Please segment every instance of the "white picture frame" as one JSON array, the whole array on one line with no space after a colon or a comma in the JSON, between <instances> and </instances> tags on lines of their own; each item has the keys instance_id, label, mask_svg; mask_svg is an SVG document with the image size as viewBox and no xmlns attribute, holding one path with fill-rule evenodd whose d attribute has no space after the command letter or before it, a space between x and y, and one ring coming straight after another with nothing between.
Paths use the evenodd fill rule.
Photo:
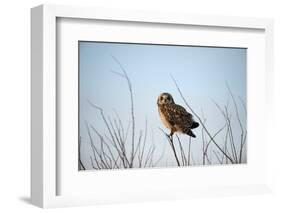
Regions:
<instances>
[{"instance_id":1,"label":"white picture frame","mask_svg":"<svg viewBox=\"0 0 281 213\"><path fill-rule=\"evenodd\" d=\"M269 146L271 141L269 124L272 114L273 66L273 21L269 19L246 18L236 17L224 17L178 14L165 14L135 11L109 10L69 6L42 5L31 9L31 55L32 61L31 65L32 81L31 127L32 131L31 137L31 199L33 204L45 208L50 207L84 205L119 202L174 199L190 197L236 194L247 194L269 192L271 184L270 160L268 161L268 154L265 149L270 150ZM58 151L57 141L58 137L57 126L57 113L58 101L57 89L60 83L57 77L58 61L57 57L58 43L57 39L58 33L58 22L61 18L65 19L113 21L122 24L123 22L151 24L164 26L167 28L175 26L192 26L204 28L221 29L231 32L237 30L259 31L263 35L256 41L261 47L259 66L260 73L255 80L253 71L248 77L252 82L253 87L248 94L250 98L250 105L257 103L261 106L254 113L264 113L262 124L266 126L266 133L262 139L257 138L260 142L253 150L252 157L263 151L260 167L248 165L237 168L226 167L222 169L215 167L188 170L192 184L185 184L182 188L175 184L167 184L168 178L185 177L187 170L167 169L163 170L157 169L147 171L135 170L125 173L116 172L111 176L109 172L101 173L98 178L92 176L96 174L82 173L78 175L82 183L80 192L71 172L63 174L70 180L66 186L69 190L68 194L60 194L59 185L68 181L59 176L65 164L58 166L61 152ZM111 191L98 189L95 194L86 193L89 182L95 178L98 180L118 178L119 177L127 181L133 178L138 178L143 181L138 188L134 189L129 185L124 189L116 188ZM200 175L211 175L213 171L232 174L232 169L238 174L235 181L223 182L212 185L208 183L200 186ZM156 179L163 176L163 181L159 181L156 187L151 186L145 187L148 182L147 176ZM259 88L261 104L256 98L251 99L255 88ZM237 177L244 170L248 176L244 180ZM184 178L178 178L179 185L184 183ZM261 126L255 126L251 129L260 130ZM259 87L254 82L263 84ZM258 177L253 179L252 173ZM71 191L79 191L79 193L71 193ZM215 179L217 175L209 176ZM250 45L255 46L255 42ZM233 39L236 36L234 32ZM214 46L218 43L214 42Z\"/></svg>"}]
</instances>

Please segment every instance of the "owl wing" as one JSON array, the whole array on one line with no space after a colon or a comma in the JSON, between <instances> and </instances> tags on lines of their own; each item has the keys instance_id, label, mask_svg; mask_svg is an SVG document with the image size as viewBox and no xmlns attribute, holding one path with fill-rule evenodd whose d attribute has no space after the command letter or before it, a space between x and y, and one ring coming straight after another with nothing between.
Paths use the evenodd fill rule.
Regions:
<instances>
[{"instance_id":1,"label":"owl wing","mask_svg":"<svg viewBox=\"0 0 281 213\"><path fill-rule=\"evenodd\" d=\"M179 105L175 104L171 105L168 105L166 106L167 118L169 122L173 125L178 125L187 127L191 127L193 123L193 119L191 114L187 112L185 108Z\"/></svg>"}]
</instances>

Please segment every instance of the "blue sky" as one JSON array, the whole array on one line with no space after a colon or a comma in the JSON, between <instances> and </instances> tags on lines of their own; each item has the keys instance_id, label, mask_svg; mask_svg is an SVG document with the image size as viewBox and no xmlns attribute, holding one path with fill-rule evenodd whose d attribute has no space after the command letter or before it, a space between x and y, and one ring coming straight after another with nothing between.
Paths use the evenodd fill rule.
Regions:
<instances>
[{"instance_id":1,"label":"blue sky","mask_svg":"<svg viewBox=\"0 0 281 213\"><path fill-rule=\"evenodd\" d=\"M80 63L79 67L80 75L80 134L82 141L81 155L85 162L89 162L90 149L88 136L85 127L85 121L92 124L101 132L106 132L105 128L98 111L94 110L87 102L88 99L97 105L103 108L105 113L109 116L114 116L114 109L118 112L122 121L129 122L130 99L126 82L123 78L111 72L121 72L120 68L116 62L112 57L112 55L118 59L126 70L133 86L133 93L134 95L137 129L143 128L145 123L145 119L147 119L149 128L154 138L154 143L158 150L165 150L166 156L165 161L161 162L158 166L174 166L174 160L169 149L167 142L159 130L159 127L164 128L159 118L156 102L158 95L163 92L169 92L173 96L176 103L185 106L170 76L172 75L178 83L186 99L196 112L201 115L203 113L207 120L206 124L211 131L214 132L223 125L223 118L212 101L212 99L223 106L230 100L226 84L228 84L236 98L243 100L246 104L246 49L238 48L199 47L189 46L175 46L140 44L104 43L100 42L79 42ZM200 164L200 157L196 153L201 151L200 130L199 128L194 131L198 137L193 141L192 146L194 164ZM233 125L233 131L239 136L238 125ZM246 115L241 113L243 124L246 125ZM180 137L187 141L189 139L182 135ZM235 113L232 107L230 112Z\"/></svg>"}]
</instances>

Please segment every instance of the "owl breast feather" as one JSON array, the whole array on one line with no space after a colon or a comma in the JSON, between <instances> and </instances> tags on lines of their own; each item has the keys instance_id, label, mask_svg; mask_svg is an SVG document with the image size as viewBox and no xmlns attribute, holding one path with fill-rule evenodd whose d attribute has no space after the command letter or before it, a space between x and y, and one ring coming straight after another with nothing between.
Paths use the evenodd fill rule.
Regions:
<instances>
[{"instance_id":1,"label":"owl breast feather","mask_svg":"<svg viewBox=\"0 0 281 213\"><path fill-rule=\"evenodd\" d=\"M164 106L159 106L158 109L160 116L162 122L166 128L171 129L173 128L173 124L169 121L168 117L168 113L170 113L166 110Z\"/></svg>"}]
</instances>

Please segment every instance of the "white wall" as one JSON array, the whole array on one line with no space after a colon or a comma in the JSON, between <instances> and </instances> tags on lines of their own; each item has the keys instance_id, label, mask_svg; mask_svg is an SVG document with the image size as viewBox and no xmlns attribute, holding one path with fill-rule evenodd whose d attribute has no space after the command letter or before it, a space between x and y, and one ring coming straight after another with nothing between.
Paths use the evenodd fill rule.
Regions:
<instances>
[{"instance_id":1,"label":"white wall","mask_svg":"<svg viewBox=\"0 0 281 213\"><path fill-rule=\"evenodd\" d=\"M30 75L29 71L30 67L30 43L29 39L30 33L30 19L29 8L44 3L69 4L78 4L73 0L42 1L32 0L9 0L1 2L0 11L0 24L1 28L0 37L0 51L1 55L0 59L1 67L0 85L1 101L0 107L1 135L1 143L0 154L1 162L0 189L0 206L1 212L9 212L13 210L32 212L38 211L39 209L28 204L30 161L29 154L30 136L29 132L30 82ZM223 0L214 0L208 1L198 0L193 2L186 0L181 1L179 0L168 1L160 0L141 0L135 1L111 0L105 0L101 1L95 0L80 0L79 5L87 6L88 5L95 6L132 9L151 10L173 12L182 12L196 14L208 14L242 16L265 17L275 18L275 69L276 97L280 98L276 102L275 109L281 109L280 83L281 76L280 72L281 64L279 60L281 53L281 17L279 0L231 0L227 1ZM169 212L181 211L186 212L236 212L240 211L263 212L278 212L277 208L281 208L279 203L281 199L280 192L280 182L281 178L280 169L275 174L276 185L274 194L270 195L239 197L232 197L216 199L196 199L185 201L164 202L140 204L116 205L69 209L70 212L82 211L85 212L110 212L114 211L121 212L142 212L146 211ZM280 155L279 151L281 142L276 138L275 150L272 154L274 159L274 165L280 166ZM277 122L280 117L280 112L277 112L275 116L276 125L271 128L276 128L276 132L280 131L280 123Z\"/></svg>"}]
</instances>

